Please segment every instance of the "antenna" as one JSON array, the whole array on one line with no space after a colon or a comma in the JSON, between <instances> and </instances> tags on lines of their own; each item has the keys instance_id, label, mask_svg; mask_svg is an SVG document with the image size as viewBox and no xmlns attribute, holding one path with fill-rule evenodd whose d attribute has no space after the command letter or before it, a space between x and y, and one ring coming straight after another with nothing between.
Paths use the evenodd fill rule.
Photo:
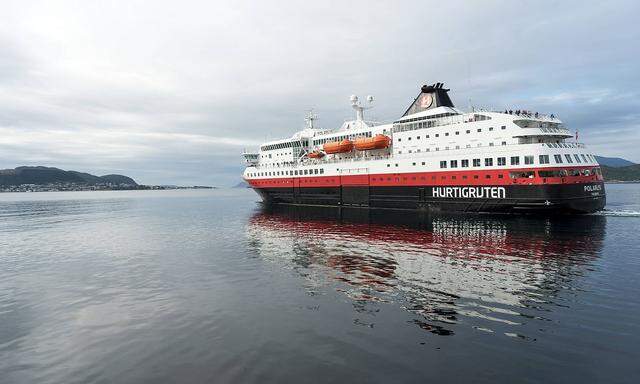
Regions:
<instances>
[{"instance_id":1,"label":"antenna","mask_svg":"<svg viewBox=\"0 0 640 384\"><path fill-rule=\"evenodd\" d=\"M365 107L360 104L358 96L354 95L350 96L350 100L352 107L356 112L356 120L359 121L364 121L364 110L373 108L372 104L375 98L371 95L367 95L366 99L369 104L369 106Z\"/></svg>"},{"instance_id":2,"label":"antenna","mask_svg":"<svg viewBox=\"0 0 640 384\"><path fill-rule=\"evenodd\" d=\"M313 112L313 108L309 110L307 116L305 117L305 121L307 124L307 128L312 129L314 129L315 128L314 123L314 121L318 120L318 115Z\"/></svg>"}]
</instances>

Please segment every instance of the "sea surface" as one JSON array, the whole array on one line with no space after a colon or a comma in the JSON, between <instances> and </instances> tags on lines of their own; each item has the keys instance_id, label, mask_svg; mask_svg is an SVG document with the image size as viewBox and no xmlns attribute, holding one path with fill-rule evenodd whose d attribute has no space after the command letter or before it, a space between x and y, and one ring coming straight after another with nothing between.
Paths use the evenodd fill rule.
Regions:
<instances>
[{"instance_id":1,"label":"sea surface","mask_svg":"<svg viewBox=\"0 0 640 384\"><path fill-rule=\"evenodd\" d=\"M595 215L554 217L447 215L424 215L356 210L264 209L252 190L125 191L0 194L0 383L313 383L317 382L372 383L428 382L517 383L640 383L640 185L630 185L607 185L608 210Z\"/></svg>"}]
</instances>

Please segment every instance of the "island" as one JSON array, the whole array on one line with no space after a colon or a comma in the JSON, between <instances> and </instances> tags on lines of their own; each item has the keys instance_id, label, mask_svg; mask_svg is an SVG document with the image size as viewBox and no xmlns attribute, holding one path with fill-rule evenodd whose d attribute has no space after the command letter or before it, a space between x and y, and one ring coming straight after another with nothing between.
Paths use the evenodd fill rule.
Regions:
<instances>
[{"instance_id":1,"label":"island","mask_svg":"<svg viewBox=\"0 0 640 384\"><path fill-rule=\"evenodd\" d=\"M213 189L216 187L204 186L151 185L138 184L133 178L118 174L109 174L101 176L92 175L88 173L43 166L23 166L12 169L0 169L0 192L45 192L68 191L133 190L156 190L179 189Z\"/></svg>"}]
</instances>

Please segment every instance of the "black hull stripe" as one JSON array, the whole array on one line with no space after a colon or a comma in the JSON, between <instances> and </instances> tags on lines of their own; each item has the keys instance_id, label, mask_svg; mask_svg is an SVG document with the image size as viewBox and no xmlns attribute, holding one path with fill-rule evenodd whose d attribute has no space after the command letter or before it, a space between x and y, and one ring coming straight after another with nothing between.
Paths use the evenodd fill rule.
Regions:
<instances>
[{"instance_id":1,"label":"black hull stripe","mask_svg":"<svg viewBox=\"0 0 640 384\"><path fill-rule=\"evenodd\" d=\"M508 212L539 211L588 213L603 209L606 202L603 182L596 182L588 184L529 186L519 185L483 187L474 186L466 187L436 187L432 186L414 187L377 187L355 186L304 188L255 188L266 203L319 206L351 206L355 207L413 210L492 212ZM477 196L481 195L479 188L495 188L484 190L485 194L478 198L468 196L470 189L463 190L459 188L476 188Z\"/></svg>"}]
</instances>

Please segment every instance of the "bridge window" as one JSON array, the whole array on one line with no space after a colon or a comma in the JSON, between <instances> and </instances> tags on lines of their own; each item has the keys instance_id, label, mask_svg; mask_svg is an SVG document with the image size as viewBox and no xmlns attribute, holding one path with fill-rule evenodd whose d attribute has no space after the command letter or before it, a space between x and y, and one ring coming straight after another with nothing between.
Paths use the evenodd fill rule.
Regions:
<instances>
[{"instance_id":1,"label":"bridge window","mask_svg":"<svg viewBox=\"0 0 640 384\"><path fill-rule=\"evenodd\" d=\"M457 160L451 160L450 163L450 167L453 168L457 168L458 162L457 164Z\"/></svg>"},{"instance_id":2,"label":"bridge window","mask_svg":"<svg viewBox=\"0 0 640 384\"><path fill-rule=\"evenodd\" d=\"M555 156L554 154L554 159L556 163L560 164L563 163L562 158L562 156L558 154L556 154Z\"/></svg>"},{"instance_id":3,"label":"bridge window","mask_svg":"<svg viewBox=\"0 0 640 384\"><path fill-rule=\"evenodd\" d=\"M440 161L440 168L447 168L447 162L445 161Z\"/></svg>"},{"instance_id":4,"label":"bridge window","mask_svg":"<svg viewBox=\"0 0 640 384\"><path fill-rule=\"evenodd\" d=\"M500 166L505 166L506 164L506 158L504 157L501 157L497 158L497 165Z\"/></svg>"},{"instance_id":5,"label":"bridge window","mask_svg":"<svg viewBox=\"0 0 640 384\"><path fill-rule=\"evenodd\" d=\"M485 158L485 166L493 166L493 158Z\"/></svg>"},{"instance_id":6,"label":"bridge window","mask_svg":"<svg viewBox=\"0 0 640 384\"><path fill-rule=\"evenodd\" d=\"M524 163L527 165L532 165L534 162L534 156L530 155L524 157Z\"/></svg>"},{"instance_id":7,"label":"bridge window","mask_svg":"<svg viewBox=\"0 0 640 384\"><path fill-rule=\"evenodd\" d=\"M469 161L468 159L465 159L461 160L461 167L465 168L468 167L469 167Z\"/></svg>"},{"instance_id":8,"label":"bridge window","mask_svg":"<svg viewBox=\"0 0 640 384\"><path fill-rule=\"evenodd\" d=\"M580 156L579 158L578 154L574 154L574 157L577 163L581 163Z\"/></svg>"},{"instance_id":9,"label":"bridge window","mask_svg":"<svg viewBox=\"0 0 640 384\"><path fill-rule=\"evenodd\" d=\"M586 155L582 154L580 155L582 159L585 163L588 162L588 161L585 156Z\"/></svg>"},{"instance_id":10,"label":"bridge window","mask_svg":"<svg viewBox=\"0 0 640 384\"><path fill-rule=\"evenodd\" d=\"M565 154L565 158L568 164L569 163L573 163L573 161L570 155L569 154Z\"/></svg>"},{"instance_id":11,"label":"bridge window","mask_svg":"<svg viewBox=\"0 0 640 384\"><path fill-rule=\"evenodd\" d=\"M473 166L475 167L479 167L481 164L481 159L473 159Z\"/></svg>"},{"instance_id":12,"label":"bridge window","mask_svg":"<svg viewBox=\"0 0 640 384\"><path fill-rule=\"evenodd\" d=\"M549 155L539 155L539 163L542 164L549 164Z\"/></svg>"}]
</instances>

